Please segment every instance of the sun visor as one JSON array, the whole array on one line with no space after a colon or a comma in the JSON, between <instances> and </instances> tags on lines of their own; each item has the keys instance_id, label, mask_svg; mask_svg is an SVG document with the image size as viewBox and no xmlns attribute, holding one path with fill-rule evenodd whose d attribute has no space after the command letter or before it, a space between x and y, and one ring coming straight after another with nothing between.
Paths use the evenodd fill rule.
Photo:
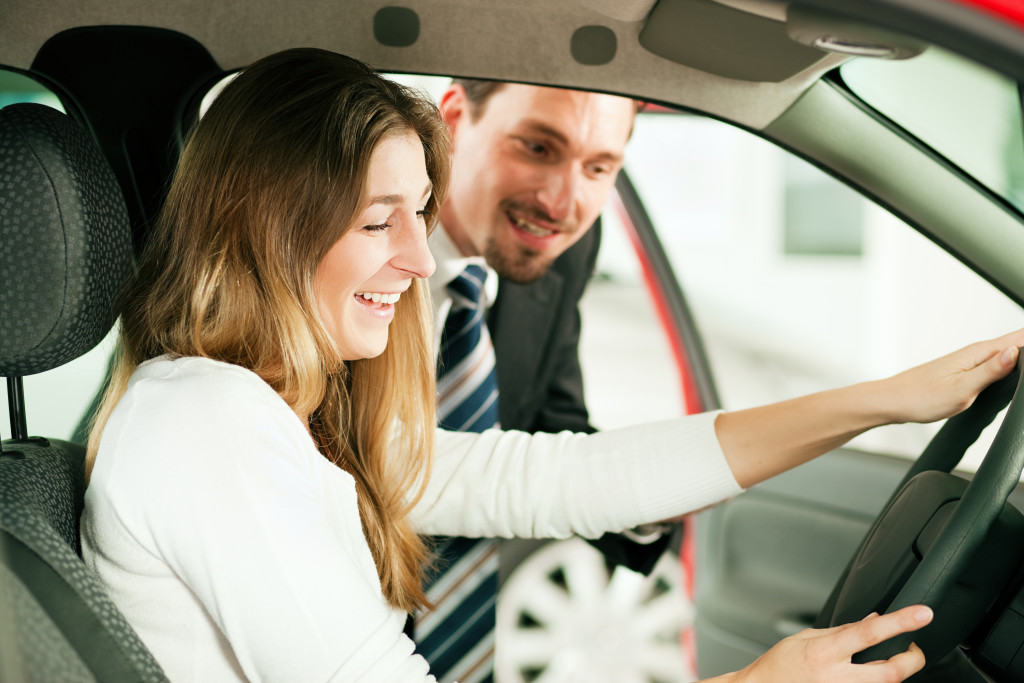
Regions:
<instances>
[{"instance_id":1,"label":"sun visor","mask_svg":"<svg viewBox=\"0 0 1024 683\"><path fill-rule=\"evenodd\" d=\"M787 23L708 0L661 0L651 12L639 36L639 43L651 53L680 64L731 79L760 82L781 82L810 67L827 56L828 52L795 42L787 33Z\"/></svg>"}]
</instances>

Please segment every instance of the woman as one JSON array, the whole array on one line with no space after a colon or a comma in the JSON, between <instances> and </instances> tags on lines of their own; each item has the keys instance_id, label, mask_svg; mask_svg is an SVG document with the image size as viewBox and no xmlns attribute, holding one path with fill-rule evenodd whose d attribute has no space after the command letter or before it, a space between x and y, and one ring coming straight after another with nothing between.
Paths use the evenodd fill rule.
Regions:
<instances>
[{"instance_id":1,"label":"woman","mask_svg":"<svg viewBox=\"0 0 1024 683\"><path fill-rule=\"evenodd\" d=\"M406 613L425 602L420 580L429 555L418 534L590 536L676 516L735 495L743 488L807 460L867 429L887 422L940 419L965 407L983 386L1010 371L1024 333L987 342L881 382L869 383L755 410L699 416L595 435L456 434L434 431L433 361L428 308L421 282L434 268L425 240L448 180L447 132L432 105L349 58L308 48L273 55L246 69L215 101L191 137L135 279L123 298L118 364L90 441L90 482L82 525L84 555L172 680L430 681L427 666L401 631ZM809 631L784 641L751 666L722 680L765 681L901 680L924 665L916 647L881 664L851 665L852 652L927 623L931 612L919 606L830 631Z\"/></svg>"}]
</instances>

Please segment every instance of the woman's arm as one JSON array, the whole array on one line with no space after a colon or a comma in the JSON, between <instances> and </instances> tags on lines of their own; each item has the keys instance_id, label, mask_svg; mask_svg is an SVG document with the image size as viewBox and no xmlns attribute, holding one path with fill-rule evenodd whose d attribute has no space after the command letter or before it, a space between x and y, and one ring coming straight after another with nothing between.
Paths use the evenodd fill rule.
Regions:
<instances>
[{"instance_id":1,"label":"woman's arm","mask_svg":"<svg viewBox=\"0 0 1024 683\"><path fill-rule=\"evenodd\" d=\"M519 537L562 537L572 534L592 537L645 523L674 518L734 496L743 489L819 456L872 427L897 422L938 420L965 409L985 386L1009 373L1024 338L1024 330L976 344L884 380L853 385L759 408L719 414L704 414L590 434L530 434L490 430L482 434L438 432L436 459L428 486L414 513L419 532L443 535Z\"/></svg>"},{"instance_id":2,"label":"woman's arm","mask_svg":"<svg viewBox=\"0 0 1024 683\"><path fill-rule=\"evenodd\" d=\"M949 417L969 407L981 390L1010 372L1016 361L1019 347L1024 345L1024 329L997 338L974 344L948 355L885 379L818 393L761 407L721 414L715 424L722 449L738 483L746 488L826 453L871 428L887 424L910 422L931 422Z\"/></svg>"}]
</instances>

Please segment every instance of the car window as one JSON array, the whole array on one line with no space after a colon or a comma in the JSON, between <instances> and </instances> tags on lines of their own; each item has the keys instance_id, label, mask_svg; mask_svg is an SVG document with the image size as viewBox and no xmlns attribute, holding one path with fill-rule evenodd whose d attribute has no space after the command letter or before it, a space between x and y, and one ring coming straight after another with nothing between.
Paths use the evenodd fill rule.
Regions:
<instances>
[{"instance_id":1,"label":"car window","mask_svg":"<svg viewBox=\"0 0 1024 683\"><path fill-rule=\"evenodd\" d=\"M1009 78L946 51L933 47L911 60L853 60L840 68L841 79L857 96L957 165L1014 206L1024 212L1024 127L1017 84Z\"/></svg>"},{"instance_id":2,"label":"car window","mask_svg":"<svg viewBox=\"0 0 1024 683\"><path fill-rule=\"evenodd\" d=\"M588 285L580 304L582 324L580 344L580 361L584 379L584 390L591 423L600 430L677 417L687 412L679 373L664 321L660 318L634 242L626 225L628 218L617 192L613 192L602 214L602 237L594 276Z\"/></svg>"},{"instance_id":3,"label":"car window","mask_svg":"<svg viewBox=\"0 0 1024 683\"><path fill-rule=\"evenodd\" d=\"M3 69L0 69L0 108L16 103L31 102L43 104L64 112L64 108L56 94L44 85L30 77L20 73Z\"/></svg>"},{"instance_id":4,"label":"car window","mask_svg":"<svg viewBox=\"0 0 1024 683\"><path fill-rule=\"evenodd\" d=\"M887 376L986 336L1002 334L1024 324L1020 307L905 223L820 170L752 134L712 119L680 113L641 113L626 155L626 168L644 202L686 294L702 334L724 408L744 408L867 379ZM937 427L933 425L898 425L872 431L853 443L868 450L916 456Z\"/></svg>"}]
</instances>

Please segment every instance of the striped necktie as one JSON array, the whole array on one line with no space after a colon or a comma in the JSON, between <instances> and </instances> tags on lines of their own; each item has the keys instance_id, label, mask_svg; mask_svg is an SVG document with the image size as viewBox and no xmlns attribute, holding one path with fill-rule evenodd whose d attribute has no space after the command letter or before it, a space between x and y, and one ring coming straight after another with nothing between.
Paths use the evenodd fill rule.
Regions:
<instances>
[{"instance_id":1,"label":"striped necktie","mask_svg":"<svg viewBox=\"0 0 1024 683\"><path fill-rule=\"evenodd\" d=\"M434 610L417 616L414 629L418 650L427 660L439 683L477 683L493 681L494 634L498 563L497 542L490 539L438 538L439 570L427 579L427 596L436 605ZM481 266L471 265L448 286L452 305L444 327L438 359L438 415L440 426L449 430L480 432L498 425L497 385L493 350L484 320L485 310L481 300L485 271Z\"/></svg>"}]
</instances>

